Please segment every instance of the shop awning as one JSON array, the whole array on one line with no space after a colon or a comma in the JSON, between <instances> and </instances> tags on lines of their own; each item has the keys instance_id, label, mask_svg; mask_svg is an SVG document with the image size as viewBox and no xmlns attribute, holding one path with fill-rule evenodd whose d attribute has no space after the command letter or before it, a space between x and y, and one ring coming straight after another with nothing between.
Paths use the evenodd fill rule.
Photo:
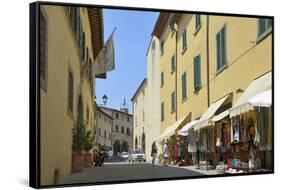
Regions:
<instances>
[{"instance_id":1,"label":"shop awning","mask_svg":"<svg viewBox=\"0 0 281 190\"><path fill-rule=\"evenodd\" d=\"M175 134L176 129L178 128L180 124L184 121L186 117L189 117L187 116L184 117L174 123L164 130L164 131L159 137L157 140L159 142L160 142L166 139Z\"/></svg>"},{"instance_id":2,"label":"shop awning","mask_svg":"<svg viewBox=\"0 0 281 190\"><path fill-rule=\"evenodd\" d=\"M254 110L254 106L253 105L249 103L250 98L251 98L258 94L271 89L271 84L272 76L271 72L268 73L258 78L251 83L235 104L230 110L230 117L233 117L242 113L244 113L251 110Z\"/></svg>"},{"instance_id":3,"label":"shop awning","mask_svg":"<svg viewBox=\"0 0 281 190\"><path fill-rule=\"evenodd\" d=\"M209 106L208 110L204 113L196 125L195 124L194 130L198 130L211 124L210 121L210 119L214 116L215 112L219 109L222 104L226 101L229 96L230 95L227 95Z\"/></svg>"},{"instance_id":4,"label":"shop awning","mask_svg":"<svg viewBox=\"0 0 281 190\"><path fill-rule=\"evenodd\" d=\"M182 136L187 136L190 129L191 130L194 126L199 120L195 120L193 121L192 121L185 125L182 129L178 131L178 134Z\"/></svg>"},{"instance_id":5,"label":"shop awning","mask_svg":"<svg viewBox=\"0 0 281 190\"><path fill-rule=\"evenodd\" d=\"M227 110L213 117L212 120L214 122L219 121L228 116L229 114L229 110Z\"/></svg>"},{"instance_id":6,"label":"shop awning","mask_svg":"<svg viewBox=\"0 0 281 190\"><path fill-rule=\"evenodd\" d=\"M272 103L272 90L268 90L266 91L265 91L249 99L249 103L253 106L258 107L271 107Z\"/></svg>"}]
</instances>

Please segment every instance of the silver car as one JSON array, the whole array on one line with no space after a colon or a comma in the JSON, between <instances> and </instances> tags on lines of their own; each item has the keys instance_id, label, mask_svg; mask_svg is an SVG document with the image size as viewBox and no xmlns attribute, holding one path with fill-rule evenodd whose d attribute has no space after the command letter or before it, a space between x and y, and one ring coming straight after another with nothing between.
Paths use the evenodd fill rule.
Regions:
<instances>
[{"instance_id":1,"label":"silver car","mask_svg":"<svg viewBox=\"0 0 281 190\"><path fill-rule=\"evenodd\" d=\"M145 153L141 150L131 150L129 156L129 162L139 161L142 162L140 161L146 162L146 160Z\"/></svg>"}]
</instances>

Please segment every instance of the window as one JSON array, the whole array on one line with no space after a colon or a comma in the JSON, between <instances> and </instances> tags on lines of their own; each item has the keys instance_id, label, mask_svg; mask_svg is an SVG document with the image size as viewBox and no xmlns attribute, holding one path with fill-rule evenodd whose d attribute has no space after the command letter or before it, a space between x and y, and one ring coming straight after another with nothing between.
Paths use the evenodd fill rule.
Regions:
<instances>
[{"instance_id":1,"label":"window","mask_svg":"<svg viewBox=\"0 0 281 190\"><path fill-rule=\"evenodd\" d=\"M175 55L173 55L171 59L171 72L172 74L175 70L176 65L175 60L176 62L175 57Z\"/></svg>"},{"instance_id":2,"label":"window","mask_svg":"<svg viewBox=\"0 0 281 190\"><path fill-rule=\"evenodd\" d=\"M161 121L165 120L164 119L164 102L162 102L161 105Z\"/></svg>"},{"instance_id":3,"label":"window","mask_svg":"<svg viewBox=\"0 0 281 190\"><path fill-rule=\"evenodd\" d=\"M182 35L182 50L184 51L187 47L186 34L186 29L184 29Z\"/></svg>"},{"instance_id":4,"label":"window","mask_svg":"<svg viewBox=\"0 0 281 190\"><path fill-rule=\"evenodd\" d=\"M145 114L144 110L142 111L143 115L143 121L145 121Z\"/></svg>"},{"instance_id":5,"label":"window","mask_svg":"<svg viewBox=\"0 0 281 190\"><path fill-rule=\"evenodd\" d=\"M162 40L160 44L160 52L162 56L164 52L164 40Z\"/></svg>"},{"instance_id":6,"label":"window","mask_svg":"<svg viewBox=\"0 0 281 190\"><path fill-rule=\"evenodd\" d=\"M201 68L200 63L201 65L200 60L200 55L199 55L195 57L194 60L194 87L195 91L198 91L201 87Z\"/></svg>"},{"instance_id":7,"label":"window","mask_svg":"<svg viewBox=\"0 0 281 190\"><path fill-rule=\"evenodd\" d=\"M162 72L161 75L161 87L165 86L164 85L164 72Z\"/></svg>"},{"instance_id":8,"label":"window","mask_svg":"<svg viewBox=\"0 0 281 190\"><path fill-rule=\"evenodd\" d=\"M129 136L130 132L129 128L127 128L127 129L127 133Z\"/></svg>"},{"instance_id":9,"label":"window","mask_svg":"<svg viewBox=\"0 0 281 190\"><path fill-rule=\"evenodd\" d=\"M83 32L82 37L81 41L82 40L81 44L82 56L82 57L85 62L85 32Z\"/></svg>"},{"instance_id":10,"label":"window","mask_svg":"<svg viewBox=\"0 0 281 190\"><path fill-rule=\"evenodd\" d=\"M271 19L259 18L258 21L258 37L260 38L264 36L272 31L272 21Z\"/></svg>"},{"instance_id":11,"label":"window","mask_svg":"<svg viewBox=\"0 0 281 190\"><path fill-rule=\"evenodd\" d=\"M117 124L115 127L115 131L118 132L119 132L119 128Z\"/></svg>"},{"instance_id":12,"label":"window","mask_svg":"<svg viewBox=\"0 0 281 190\"><path fill-rule=\"evenodd\" d=\"M89 121L89 109L87 105L86 115L87 117L87 121Z\"/></svg>"},{"instance_id":13,"label":"window","mask_svg":"<svg viewBox=\"0 0 281 190\"><path fill-rule=\"evenodd\" d=\"M129 116L127 116L127 122L131 121L130 120Z\"/></svg>"},{"instance_id":14,"label":"window","mask_svg":"<svg viewBox=\"0 0 281 190\"><path fill-rule=\"evenodd\" d=\"M186 84L186 71L182 76L182 100L184 101L185 100L187 96L187 93L186 90L187 92L186 87L187 87Z\"/></svg>"},{"instance_id":15,"label":"window","mask_svg":"<svg viewBox=\"0 0 281 190\"><path fill-rule=\"evenodd\" d=\"M108 134L109 140L111 137L111 133Z\"/></svg>"},{"instance_id":16,"label":"window","mask_svg":"<svg viewBox=\"0 0 281 190\"><path fill-rule=\"evenodd\" d=\"M101 128L98 129L99 136L101 136Z\"/></svg>"},{"instance_id":17,"label":"window","mask_svg":"<svg viewBox=\"0 0 281 190\"><path fill-rule=\"evenodd\" d=\"M73 113L73 76L71 72L69 70L68 77L68 97L67 95L68 99L68 102L67 107L69 112L72 113Z\"/></svg>"},{"instance_id":18,"label":"window","mask_svg":"<svg viewBox=\"0 0 281 190\"><path fill-rule=\"evenodd\" d=\"M118 113L116 113L116 119L118 119Z\"/></svg>"},{"instance_id":19,"label":"window","mask_svg":"<svg viewBox=\"0 0 281 190\"><path fill-rule=\"evenodd\" d=\"M124 133L124 126L122 126L121 129L121 133Z\"/></svg>"},{"instance_id":20,"label":"window","mask_svg":"<svg viewBox=\"0 0 281 190\"><path fill-rule=\"evenodd\" d=\"M226 29L224 26L216 36L216 43L217 49L216 47L217 53L217 71L221 71L227 65L226 58Z\"/></svg>"},{"instance_id":21,"label":"window","mask_svg":"<svg viewBox=\"0 0 281 190\"><path fill-rule=\"evenodd\" d=\"M201 15L197 14L195 16L195 30L198 30L201 25Z\"/></svg>"},{"instance_id":22,"label":"window","mask_svg":"<svg viewBox=\"0 0 281 190\"><path fill-rule=\"evenodd\" d=\"M172 113L175 112L176 108L175 101L175 93L174 91L171 95L171 111Z\"/></svg>"},{"instance_id":23,"label":"window","mask_svg":"<svg viewBox=\"0 0 281 190\"><path fill-rule=\"evenodd\" d=\"M137 127L137 117L135 117L135 127Z\"/></svg>"},{"instance_id":24,"label":"window","mask_svg":"<svg viewBox=\"0 0 281 190\"><path fill-rule=\"evenodd\" d=\"M40 63L40 76L42 80L41 87L44 87L42 88L46 89L46 83L47 67L47 24L46 19L42 11L40 9L40 49L39 47L40 55L39 59Z\"/></svg>"},{"instance_id":25,"label":"window","mask_svg":"<svg viewBox=\"0 0 281 190\"><path fill-rule=\"evenodd\" d=\"M106 139L106 131L104 131L104 136Z\"/></svg>"}]
</instances>

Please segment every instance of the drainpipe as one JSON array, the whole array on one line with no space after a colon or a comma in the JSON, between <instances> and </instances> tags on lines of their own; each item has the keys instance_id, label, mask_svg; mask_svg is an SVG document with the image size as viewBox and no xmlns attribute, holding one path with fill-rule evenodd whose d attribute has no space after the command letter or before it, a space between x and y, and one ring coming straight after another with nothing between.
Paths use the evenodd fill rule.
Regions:
<instances>
[{"instance_id":1,"label":"drainpipe","mask_svg":"<svg viewBox=\"0 0 281 190\"><path fill-rule=\"evenodd\" d=\"M207 15L206 28L207 32L206 30L206 54L207 54L206 56L207 58L206 57L207 61L206 59L207 65L206 63L207 67L207 104L209 108L210 104L210 91L209 76L209 15Z\"/></svg>"},{"instance_id":2,"label":"drainpipe","mask_svg":"<svg viewBox=\"0 0 281 190\"><path fill-rule=\"evenodd\" d=\"M179 31L175 30L175 42L176 40L175 45L176 45L175 50L176 50L175 55L175 68L176 66L175 70L176 68L175 73L175 99L176 113L175 112L176 122L178 119L178 103L177 105L178 100L177 95L178 95L177 90L177 76L178 72L176 71L178 71L177 67L178 69L177 64L178 66L177 61L177 44L178 32Z\"/></svg>"}]
</instances>

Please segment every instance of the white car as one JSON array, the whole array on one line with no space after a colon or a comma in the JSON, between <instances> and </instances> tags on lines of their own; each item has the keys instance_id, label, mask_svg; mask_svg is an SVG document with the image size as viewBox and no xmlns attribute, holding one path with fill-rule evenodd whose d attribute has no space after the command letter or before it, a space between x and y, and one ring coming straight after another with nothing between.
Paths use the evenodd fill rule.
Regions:
<instances>
[{"instance_id":1,"label":"white car","mask_svg":"<svg viewBox=\"0 0 281 190\"><path fill-rule=\"evenodd\" d=\"M144 152L141 150L132 150L131 152L130 150L129 158L129 162L139 161L142 162L140 161L146 162L146 158Z\"/></svg>"},{"instance_id":2,"label":"white car","mask_svg":"<svg viewBox=\"0 0 281 190\"><path fill-rule=\"evenodd\" d=\"M126 160L124 161L128 160L129 156L129 153L127 152L122 152L120 158L120 160Z\"/></svg>"}]
</instances>

